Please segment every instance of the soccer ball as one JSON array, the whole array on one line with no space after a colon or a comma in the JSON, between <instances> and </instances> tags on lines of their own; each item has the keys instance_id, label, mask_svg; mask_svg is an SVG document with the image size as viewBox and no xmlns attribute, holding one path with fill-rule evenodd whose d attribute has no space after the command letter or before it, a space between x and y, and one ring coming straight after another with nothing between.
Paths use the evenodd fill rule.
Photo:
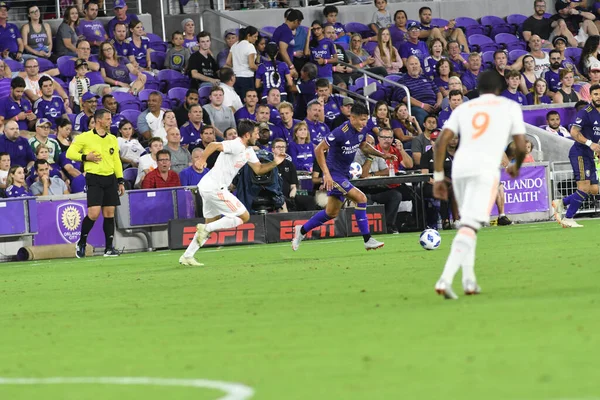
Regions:
<instances>
[{"instance_id":1,"label":"soccer ball","mask_svg":"<svg viewBox=\"0 0 600 400\"><path fill-rule=\"evenodd\" d=\"M349 174L352 180L353 179L359 179L362 173L362 167L359 163L355 162L354 162L350 165Z\"/></svg>"},{"instance_id":2,"label":"soccer ball","mask_svg":"<svg viewBox=\"0 0 600 400\"><path fill-rule=\"evenodd\" d=\"M435 250L440 246L441 242L441 237L438 231L434 229L426 229L421 233L419 241L422 247L426 250Z\"/></svg>"}]
</instances>

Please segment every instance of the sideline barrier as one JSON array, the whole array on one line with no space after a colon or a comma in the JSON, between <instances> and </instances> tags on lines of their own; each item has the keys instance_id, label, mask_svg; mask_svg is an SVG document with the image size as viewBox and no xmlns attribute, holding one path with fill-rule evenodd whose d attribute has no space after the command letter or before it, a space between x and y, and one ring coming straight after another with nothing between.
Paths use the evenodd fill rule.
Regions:
<instances>
[{"instance_id":1,"label":"sideline barrier","mask_svg":"<svg viewBox=\"0 0 600 400\"><path fill-rule=\"evenodd\" d=\"M216 234L211 235L204 247L211 247L236 245L274 243L291 241L293 237L293 229L295 225L303 224L314 215L316 212L303 212L275 213L263 215L252 215L248 223L241 225L234 229L220 231ZM355 220L353 208L341 209L339 216L332 220L308 233L306 240L313 240L317 239L354 236L361 235ZM169 249L185 249L193 239L196 231L196 224L203 223L204 219L179 219L169 221ZM384 207L381 205L367 206L367 216L372 234L386 234L386 225Z\"/></svg>"},{"instance_id":2,"label":"sideline barrier","mask_svg":"<svg viewBox=\"0 0 600 400\"><path fill-rule=\"evenodd\" d=\"M0 237L10 237L17 236L34 235L38 233L38 229L37 218L30 217L37 214L37 205L35 197L22 197L18 198L3 199L0 203L0 214L1 218L0 229Z\"/></svg>"}]
</instances>

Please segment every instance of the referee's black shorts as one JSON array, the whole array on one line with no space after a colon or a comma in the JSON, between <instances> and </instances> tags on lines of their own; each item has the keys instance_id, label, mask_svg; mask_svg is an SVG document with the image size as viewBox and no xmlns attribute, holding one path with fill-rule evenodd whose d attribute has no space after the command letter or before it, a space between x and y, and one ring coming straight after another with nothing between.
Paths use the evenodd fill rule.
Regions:
<instances>
[{"instance_id":1,"label":"referee's black shorts","mask_svg":"<svg viewBox=\"0 0 600 400\"><path fill-rule=\"evenodd\" d=\"M105 176L87 173L86 175L87 193L87 207L98 206L116 206L120 205L120 201L118 189L118 182L115 175Z\"/></svg>"}]
</instances>

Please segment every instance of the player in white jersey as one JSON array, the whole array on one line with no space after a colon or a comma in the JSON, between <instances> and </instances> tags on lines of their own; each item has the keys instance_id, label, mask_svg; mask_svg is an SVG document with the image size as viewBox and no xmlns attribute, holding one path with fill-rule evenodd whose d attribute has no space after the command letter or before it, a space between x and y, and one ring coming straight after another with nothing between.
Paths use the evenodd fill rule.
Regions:
<instances>
[{"instance_id":1,"label":"player in white jersey","mask_svg":"<svg viewBox=\"0 0 600 400\"><path fill-rule=\"evenodd\" d=\"M517 176L526 153L525 138L525 127L521 108L516 102L499 96L502 84L497 74L487 71L479 75L478 86L480 97L463 104L456 108L444 126L442 133L437 139L434 152L434 197L447 201L448 195L447 185L444 181L443 163L448 142L456 135L460 135L460 143L453 161L452 176L452 187L458 204L461 217L459 228L454 240L443 272L435 287L436 292L448 299L458 299L452 288L452 281L459 268L462 267L463 288L466 295L478 294L481 290L477 283L474 271L476 235L483 223L488 222L491 209L496 197L500 175L499 169L506 144L512 134L516 149L516 161L505 169L513 177Z\"/></svg>"},{"instance_id":2,"label":"player in white jersey","mask_svg":"<svg viewBox=\"0 0 600 400\"><path fill-rule=\"evenodd\" d=\"M248 163L256 175L262 175L277 167L286 157L286 153L273 156L275 161L265 164L261 164L252 147L259 138L258 125L253 121L244 118L238 125L238 138L221 142L213 142L208 145L202 155L195 163L196 169L200 170L206 167L206 160L216 151L221 152L218 157L213 168L204 176L198 184L198 189L203 201L203 213L205 220L205 224L198 224L196 233L193 240L179 260L180 264L192 266L203 266L193 256L207 240L211 232L226 229L231 229L249 221L250 215L245 207L228 189L239 170Z\"/></svg>"}]
</instances>

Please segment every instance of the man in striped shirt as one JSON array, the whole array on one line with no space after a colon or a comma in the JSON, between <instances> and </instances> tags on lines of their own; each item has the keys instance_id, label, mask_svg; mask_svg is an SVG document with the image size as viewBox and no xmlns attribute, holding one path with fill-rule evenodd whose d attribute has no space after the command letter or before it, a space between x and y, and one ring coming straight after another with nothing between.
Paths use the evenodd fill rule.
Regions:
<instances>
[{"instance_id":1,"label":"man in striped shirt","mask_svg":"<svg viewBox=\"0 0 600 400\"><path fill-rule=\"evenodd\" d=\"M430 114L436 113L440 109L443 97L437 86L423 74L421 74L421 65L419 59L415 56L409 56L406 63L407 72L399 82L409 88L410 94L410 98L411 114L415 116L420 125L422 126L426 117ZM396 88L393 95L393 100L400 102L406 102L406 92L400 88Z\"/></svg>"}]
</instances>

